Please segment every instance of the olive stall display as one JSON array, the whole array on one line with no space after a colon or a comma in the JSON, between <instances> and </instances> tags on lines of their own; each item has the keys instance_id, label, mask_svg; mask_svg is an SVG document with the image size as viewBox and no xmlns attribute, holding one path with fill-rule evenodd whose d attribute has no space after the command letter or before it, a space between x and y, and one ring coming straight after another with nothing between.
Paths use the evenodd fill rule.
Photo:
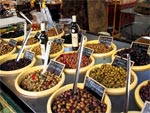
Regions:
<instances>
[{"instance_id":1,"label":"olive stall display","mask_svg":"<svg viewBox=\"0 0 150 113\"><path fill-rule=\"evenodd\" d=\"M35 64L36 60L37 59L33 58L32 61L29 59L23 57L24 55L25 54L21 54L21 57L19 61L17 63L16 59L18 54L12 54L8 56L1 60L0 61L0 73L1 73L0 75L3 76L11 75L14 76L31 67Z\"/></svg>"},{"instance_id":2,"label":"olive stall display","mask_svg":"<svg viewBox=\"0 0 150 113\"><path fill-rule=\"evenodd\" d=\"M127 80L126 82L127 74L126 70L121 67L117 67L112 65L108 63L109 64L99 64L94 66L87 71L86 76L88 76L94 79L106 87L106 92L111 95L121 95L125 93L126 91L126 86ZM130 90L131 90L136 86L137 82L137 77L135 73L136 72L131 71L131 77Z\"/></svg>"},{"instance_id":3,"label":"olive stall display","mask_svg":"<svg viewBox=\"0 0 150 113\"><path fill-rule=\"evenodd\" d=\"M11 32L7 32L1 35L1 38L5 41L9 42L10 39L13 39L17 41L18 40L23 40L24 38L24 31L9 31Z\"/></svg>"},{"instance_id":4,"label":"olive stall display","mask_svg":"<svg viewBox=\"0 0 150 113\"><path fill-rule=\"evenodd\" d=\"M18 75L15 81L15 87L17 90L19 92L24 95L32 97L42 97L50 94L57 90L57 89L63 85L65 78L65 76L63 72L61 75L57 75L52 73L48 71L47 71L43 74L41 74L43 67L44 66L36 66L26 70Z\"/></svg>"},{"instance_id":5,"label":"olive stall display","mask_svg":"<svg viewBox=\"0 0 150 113\"><path fill-rule=\"evenodd\" d=\"M2 42L4 41L0 42L0 60L10 55L11 54L12 54L16 51L16 47L12 46L6 42Z\"/></svg>"},{"instance_id":6,"label":"olive stall display","mask_svg":"<svg viewBox=\"0 0 150 113\"><path fill-rule=\"evenodd\" d=\"M150 101L150 80L145 80L147 81L144 81L138 85L136 89L134 95L135 93L135 100L139 108L142 109L144 106L145 101Z\"/></svg>"},{"instance_id":7,"label":"olive stall display","mask_svg":"<svg viewBox=\"0 0 150 113\"><path fill-rule=\"evenodd\" d=\"M64 52L64 46L59 44L55 42L52 42L50 49L50 57L53 58L54 58ZM33 51L38 59L42 59L41 52L41 48L39 44L38 46L36 46L32 48L31 47L31 51Z\"/></svg>"},{"instance_id":8,"label":"olive stall display","mask_svg":"<svg viewBox=\"0 0 150 113\"><path fill-rule=\"evenodd\" d=\"M120 57L126 58L128 53L130 54L132 62L133 60L134 62L134 64L132 68L134 71L141 71L146 70L150 68L150 55L145 52L136 51L139 49L137 48L138 49L126 48L124 49L120 49L115 52L112 56L112 59L114 59L115 55L122 56Z\"/></svg>"},{"instance_id":9,"label":"olive stall display","mask_svg":"<svg viewBox=\"0 0 150 113\"><path fill-rule=\"evenodd\" d=\"M84 113L111 113L111 102L108 96L106 94L103 101L101 101L85 89L84 88L84 84L80 83L78 83L77 86L77 94L76 92L73 96L72 92L73 84L71 84L64 86L59 89L54 93L51 96L48 101L47 106L47 112L50 113L77 113L75 112Z\"/></svg>"},{"instance_id":10,"label":"olive stall display","mask_svg":"<svg viewBox=\"0 0 150 113\"><path fill-rule=\"evenodd\" d=\"M56 33L56 29L54 28L50 28L46 33L48 37L49 40L56 38L62 38L60 37L64 35L64 31L62 30L57 29L57 31ZM58 35L57 33L58 32Z\"/></svg>"},{"instance_id":11,"label":"olive stall display","mask_svg":"<svg viewBox=\"0 0 150 113\"><path fill-rule=\"evenodd\" d=\"M29 37L29 40L28 38L27 42L25 46L25 49L31 49L31 48L39 45L40 43L41 42L37 39L33 37ZM18 40L17 43L17 48L20 49L21 49L23 41L24 40Z\"/></svg>"},{"instance_id":12,"label":"olive stall display","mask_svg":"<svg viewBox=\"0 0 150 113\"><path fill-rule=\"evenodd\" d=\"M62 63L66 65L65 66L64 72L67 74L75 74L77 66L78 60L78 52L66 52L61 54L55 58L56 60L57 61ZM93 57L94 56L91 56L89 57L84 54L82 55L80 70L80 74L86 72L90 67L94 65L95 61Z\"/></svg>"},{"instance_id":13,"label":"olive stall display","mask_svg":"<svg viewBox=\"0 0 150 113\"><path fill-rule=\"evenodd\" d=\"M111 56L116 50L116 46L113 42L110 47L102 43L98 43L100 42L97 40L93 40L91 41L87 41L84 46L90 48L94 50L93 55L96 61L95 63L99 64L100 63L107 63L111 62Z\"/></svg>"}]
</instances>

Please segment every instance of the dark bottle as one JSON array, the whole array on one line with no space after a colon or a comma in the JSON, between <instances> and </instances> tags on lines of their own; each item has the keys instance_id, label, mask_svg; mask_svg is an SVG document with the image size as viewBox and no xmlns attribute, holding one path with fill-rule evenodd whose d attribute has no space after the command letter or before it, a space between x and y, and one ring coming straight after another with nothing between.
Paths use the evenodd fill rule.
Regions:
<instances>
[{"instance_id":1,"label":"dark bottle","mask_svg":"<svg viewBox=\"0 0 150 113\"><path fill-rule=\"evenodd\" d=\"M72 45L72 49L73 51L77 51L79 47L78 36L78 31L79 31L77 22L76 21L76 17L74 14L72 17L71 31Z\"/></svg>"},{"instance_id":2,"label":"dark bottle","mask_svg":"<svg viewBox=\"0 0 150 113\"><path fill-rule=\"evenodd\" d=\"M46 48L48 40L48 36L46 35L45 28L45 23L43 21L41 24L41 30L40 43L41 50L42 58L42 62L43 60L44 61L46 50ZM49 59L50 61L50 58ZM44 63L45 62L43 62L43 63Z\"/></svg>"}]
</instances>

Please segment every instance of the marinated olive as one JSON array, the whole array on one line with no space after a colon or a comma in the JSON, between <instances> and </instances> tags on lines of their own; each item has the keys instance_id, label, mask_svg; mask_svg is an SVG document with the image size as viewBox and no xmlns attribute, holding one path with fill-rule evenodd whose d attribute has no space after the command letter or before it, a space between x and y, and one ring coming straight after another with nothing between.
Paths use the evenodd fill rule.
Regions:
<instances>
[{"instance_id":1,"label":"marinated olive","mask_svg":"<svg viewBox=\"0 0 150 113\"><path fill-rule=\"evenodd\" d=\"M52 42L51 49L50 50L50 54L54 54L62 50L62 46L59 44L55 42ZM40 46L35 46L37 47L34 47L32 51L35 52L36 55L41 55L41 51Z\"/></svg>"},{"instance_id":2,"label":"marinated olive","mask_svg":"<svg viewBox=\"0 0 150 113\"><path fill-rule=\"evenodd\" d=\"M8 53L12 51L14 47L8 44L4 43L0 43L0 56Z\"/></svg>"},{"instance_id":3,"label":"marinated olive","mask_svg":"<svg viewBox=\"0 0 150 113\"><path fill-rule=\"evenodd\" d=\"M1 35L3 36L0 37L5 38L15 38L21 36L23 36L24 32L22 31L11 31L13 32L9 32Z\"/></svg>"},{"instance_id":4,"label":"marinated olive","mask_svg":"<svg viewBox=\"0 0 150 113\"><path fill-rule=\"evenodd\" d=\"M148 101L150 101L150 81L148 81L148 84L144 86L142 86L139 92L139 94L141 98L143 101L143 102Z\"/></svg>"},{"instance_id":5,"label":"marinated olive","mask_svg":"<svg viewBox=\"0 0 150 113\"><path fill-rule=\"evenodd\" d=\"M121 67L116 67L112 65L108 64L104 64L100 67L98 67L91 70L89 76L96 80L97 81L105 86L105 87L110 88L121 88L126 86L126 78L127 72ZM133 78L131 75L131 83L133 82Z\"/></svg>"},{"instance_id":6,"label":"marinated olive","mask_svg":"<svg viewBox=\"0 0 150 113\"><path fill-rule=\"evenodd\" d=\"M131 57L131 60L134 61L134 65L136 66L140 66L150 64L150 55L149 55L145 52L141 51L137 48L131 49L133 48L128 48L117 52L116 55L118 55L122 57L126 58L126 55L129 53Z\"/></svg>"},{"instance_id":7,"label":"marinated olive","mask_svg":"<svg viewBox=\"0 0 150 113\"><path fill-rule=\"evenodd\" d=\"M112 47L108 47L108 46L102 43L97 43L93 44L86 44L85 46L94 50L94 53L106 53L112 51L114 49Z\"/></svg>"},{"instance_id":8,"label":"marinated olive","mask_svg":"<svg viewBox=\"0 0 150 113\"><path fill-rule=\"evenodd\" d=\"M49 36L47 37L56 36L57 34L57 33L55 29L56 28L52 28L50 29L45 33ZM58 32L59 35L62 31L63 30L57 30Z\"/></svg>"},{"instance_id":9,"label":"marinated olive","mask_svg":"<svg viewBox=\"0 0 150 113\"><path fill-rule=\"evenodd\" d=\"M42 75L40 75L42 70L37 70L37 71L30 73L24 77L20 84L20 87L24 89L25 90L32 91L36 92L41 91L52 88L53 87L60 81L60 76L59 76L47 71L48 72L46 72Z\"/></svg>"},{"instance_id":10,"label":"marinated olive","mask_svg":"<svg viewBox=\"0 0 150 113\"><path fill-rule=\"evenodd\" d=\"M0 70L7 71L15 70L20 69L30 64L31 62L31 60L25 58L21 58L17 63L16 59L9 60L0 65Z\"/></svg>"},{"instance_id":11,"label":"marinated olive","mask_svg":"<svg viewBox=\"0 0 150 113\"><path fill-rule=\"evenodd\" d=\"M33 37L32 37L30 38L29 38L26 44L26 45L30 45L34 44L38 42L38 40ZM17 45L22 45L22 42L24 41L19 41L18 40Z\"/></svg>"},{"instance_id":12,"label":"marinated olive","mask_svg":"<svg viewBox=\"0 0 150 113\"><path fill-rule=\"evenodd\" d=\"M65 68L74 69L77 67L78 55L78 53L74 53L76 52L72 53L69 53L60 55L56 60L59 62L64 63L65 64ZM83 54L82 56L81 67L84 67L89 65L92 61L90 58Z\"/></svg>"},{"instance_id":13,"label":"marinated olive","mask_svg":"<svg viewBox=\"0 0 150 113\"><path fill-rule=\"evenodd\" d=\"M61 94L55 98L52 104L52 108L51 108L53 113L60 113L58 112L63 113L61 112L66 113L105 113L107 108L107 105L103 102L102 102L85 89L81 89L77 88L77 93L73 95L72 94L72 89L66 91Z\"/></svg>"}]
</instances>

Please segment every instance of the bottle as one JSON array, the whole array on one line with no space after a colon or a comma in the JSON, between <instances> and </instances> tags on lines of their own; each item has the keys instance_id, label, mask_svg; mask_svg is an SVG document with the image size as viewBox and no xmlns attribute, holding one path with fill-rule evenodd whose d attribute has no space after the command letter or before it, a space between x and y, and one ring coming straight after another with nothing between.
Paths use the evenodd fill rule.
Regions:
<instances>
[{"instance_id":1,"label":"bottle","mask_svg":"<svg viewBox=\"0 0 150 113\"><path fill-rule=\"evenodd\" d=\"M46 50L46 46L48 41L48 36L46 35L45 28L45 23L43 21L41 24L41 30L40 43L41 51L43 64L44 62L45 54Z\"/></svg>"},{"instance_id":2,"label":"bottle","mask_svg":"<svg viewBox=\"0 0 150 113\"><path fill-rule=\"evenodd\" d=\"M79 31L77 22L76 21L76 15L73 15L72 18L71 31L72 45L72 49L73 51L77 51L79 46L78 39L78 31Z\"/></svg>"}]
</instances>

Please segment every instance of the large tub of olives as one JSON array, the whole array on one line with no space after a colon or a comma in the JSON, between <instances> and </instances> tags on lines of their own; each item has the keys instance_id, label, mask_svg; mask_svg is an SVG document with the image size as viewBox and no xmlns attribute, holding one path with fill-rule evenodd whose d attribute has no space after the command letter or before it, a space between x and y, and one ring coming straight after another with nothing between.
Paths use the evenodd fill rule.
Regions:
<instances>
[{"instance_id":1,"label":"large tub of olives","mask_svg":"<svg viewBox=\"0 0 150 113\"><path fill-rule=\"evenodd\" d=\"M8 56L12 54L16 51L16 47L12 46L7 43L5 43L1 42L0 45L0 60L7 57Z\"/></svg>"},{"instance_id":2,"label":"large tub of olives","mask_svg":"<svg viewBox=\"0 0 150 113\"><path fill-rule=\"evenodd\" d=\"M135 95L135 100L139 108L142 109L144 106L145 101L150 101L150 94L149 96L150 92L150 80L145 80L147 81L144 81L138 85L136 89L134 95L135 93L134 97Z\"/></svg>"},{"instance_id":3,"label":"large tub of olives","mask_svg":"<svg viewBox=\"0 0 150 113\"><path fill-rule=\"evenodd\" d=\"M124 58L126 58L126 54L129 53L130 53L131 59L133 62L134 60L134 65L132 66L132 70L135 71L144 71L150 69L150 55L146 53L142 52L143 53L140 53L137 51L130 48L123 48L125 49L120 49L116 51L112 54L112 60L114 60L115 56L116 55L120 56Z\"/></svg>"},{"instance_id":4,"label":"large tub of olives","mask_svg":"<svg viewBox=\"0 0 150 113\"><path fill-rule=\"evenodd\" d=\"M126 72L123 68L119 67L112 66L112 65L108 63L109 64L99 64L94 66L87 71L86 76L90 76L91 77L97 81L102 84L106 87L106 90L107 94L114 95L120 95L125 94L126 90L126 77L127 73ZM131 79L130 90L134 89L137 84L137 77L135 73L136 72L131 71Z\"/></svg>"},{"instance_id":5,"label":"large tub of olives","mask_svg":"<svg viewBox=\"0 0 150 113\"><path fill-rule=\"evenodd\" d=\"M91 41L87 41L84 46L90 48L94 50L93 55L95 59L95 63L97 64L102 63L107 63L111 62L111 56L116 50L116 46L113 42L111 46L112 47L108 47L107 45L101 43L100 44L98 40L93 40Z\"/></svg>"},{"instance_id":6,"label":"large tub of olives","mask_svg":"<svg viewBox=\"0 0 150 113\"><path fill-rule=\"evenodd\" d=\"M49 29L46 33L47 35L49 40L51 40L55 38L62 38L60 37L64 35L64 31L62 30L58 30L58 34L56 33L55 28L53 28Z\"/></svg>"},{"instance_id":7,"label":"large tub of olives","mask_svg":"<svg viewBox=\"0 0 150 113\"><path fill-rule=\"evenodd\" d=\"M26 96L31 97L43 97L51 94L55 91L60 87L63 85L65 78L65 77L64 73L63 73L59 76L47 71L42 75L41 76L41 72L43 68L43 66L37 66L33 67L23 72L18 75L15 81L15 87L17 90L17 91Z\"/></svg>"},{"instance_id":8,"label":"large tub of olives","mask_svg":"<svg viewBox=\"0 0 150 113\"><path fill-rule=\"evenodd\" d=\"M0 76L7 76L11 75L14 76L24 71L29 68L30 68L35 64L36 60L37 59L33 58L32 61L30 59L26 59L22 57L25 55L22 54L20 59L17 63L16 58L18 54L13 54L11 55L10 55L5 58L0 60L0 66L1 64L0 69Z\"/></svg>"},{"instance_id":9,"label":"large tub of olives","mask_svg":"<svg viewBox=\"0 0 150 113\"><path fill-rule=\"evenodd\" d=\"M108 96L106 95L105 94L104 100L105 101L101 102L90 93L84 90L84 84L80 83L77 84L78 89L77 90L78 94L75 94L73 97L72 92L73 84L70 84L62 87L52 94L52 96L48 99L47 108L47 112L50 113L63 112L67 113L68 110L68 112L79 111L79 112L84 111L86 113L90 113L90 111L100 112L111 113L111 102ZM102 105L104 111L101 111ZM96 102L96 103L94 102L92 101L95 100ZM62 111L59 109L63 109L64 110ZM100 103L98 105L97 101L98 102ZM91 100L92 98L93 100ZM93 104L95 103L95 105ZM63 108L62 107L63 105Z\"/></svg>"},{"instance_id":10,"label":"large tub of olives","mask_svg":"<svg viewBox=\"0 0 150 113\"><path fill-rule=\"evenodd\" d=\"M29 49L28 50L39 45L40 43L37 38L36 40L34 37L29 37L29 40L28 38L27 42L25 46L25 49ZM20 49L21 49L23 41L24 40L18 40L17 43L17 48Z\"/></svg>"}]
</instances>

